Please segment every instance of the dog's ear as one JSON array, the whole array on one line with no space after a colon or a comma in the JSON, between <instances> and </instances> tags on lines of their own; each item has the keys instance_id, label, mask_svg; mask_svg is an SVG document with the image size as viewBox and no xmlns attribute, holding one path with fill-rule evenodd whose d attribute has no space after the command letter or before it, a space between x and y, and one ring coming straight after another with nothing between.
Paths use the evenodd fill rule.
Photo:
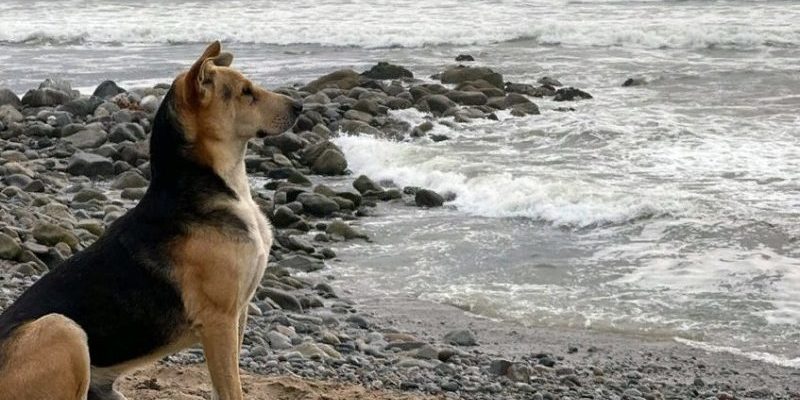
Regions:
<instances>
[{"instance_id":1,"label":"dog's ear","mask_svg":"<svg viewBox=\"0 0 800 400\"><path fill-rule=\"evenodd\" d=\"M213 68L214 60L221 55L221 45L218 40L209 45L201 56L192 66L186 76L186 83L192 95L202 101L206 93L206 85L212 83L213 75ZM232 55L230 59L232 60Z\"/></svg>"},{"instance_id":2,"label":"dog's ear","mask_svg":"<svg viewBox=\"0 0 800 400\"><path fill-rule=\"evenodd\" d=\"M232 63L233 59L233 55L231 53L227 52L223 52L213 59L214 64L217 66L225 67L229 67Z\"/></svg>"}]
</instances>

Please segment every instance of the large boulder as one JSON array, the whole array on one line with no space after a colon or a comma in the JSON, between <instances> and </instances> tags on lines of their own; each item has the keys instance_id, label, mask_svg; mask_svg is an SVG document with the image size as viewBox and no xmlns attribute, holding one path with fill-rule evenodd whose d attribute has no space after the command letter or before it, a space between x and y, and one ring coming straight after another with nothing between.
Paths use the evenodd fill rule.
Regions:
<instances>
[{"instance_id":1,"label":"large boulder","mask_svg":"<svg viewBox=\"0 0 800 400\"><path fill-rule=\"evenodd\" d=\"M315 93L321 89L333 87L346 90L352 89L360 84L364 79L360 74L350 69L343 69L323 76L309 83L300 90L313 93Z\"/></svg>"},{"instance_id":2,"label":"large boulder","mask_svg":"<svg viewBox=\"0 0 800 400\"><path fill-rule=\"evenodd\" d=\"M372 126L365 122L356 120L344 120L339 126L339 128L342 132L352 134L361 135L361 134L378 137L383 136L383 132L379 129Z\"/></svg>"},{"instance_id":3,"label":"large boulder","mask_svg":"<svg viewBox=\"0 0 800 400\"><path fill-rule=\"evenodd\" d=\"M322 269L326 266L323 261L316 258L300 255L292 255L278 262L277 266L282 268L298 270L304 272L314 272Z\"/></svg>"},{"instance_id":4,"label":"large boulder","mask_svg":"<svg viewBox=\"0 0 800 400\"><path fill-rule=\"evenodd\" d=\"M9 105L19 110L23 106L19 98L14 92L9 89L5 88L0 88L0 106Z\"/></svg>"},{"instance_id":5,"label":"large boulder","mask_svg":"<svg viewBox=\"0 0 800 400\"><path fill-rule=\"evenodd\" d=\"M322 175L344 175L348 166L347 161L342 152L335 149L326 149L313 163L311 167L312 172Z\"/></svg>"},{"instance_id":6,"label":"large boulder","mask_svg":"<svg viewBox=\"0 0 800 400\"><path fill-rule=\"evenodd\" d=\"M447 93L446 96L451 100L459 104L464 105L485 105L488 99L486 95L479 91L466 91L454 90Z\"/></svg>"},{"instance_id":7,"label":"large boulder","mask_svg":"<svg viewBox=\"0 0 800 400\"><path fill-rule=\"evenodd\" d=\"M99 105L103 103L103 99L93 96L91 97L83 97L72 100L58 107L58 111L66 111L76 116L82 117L93 114Z\"/></svg>"},{"instance_id":8,"label":"large boulder","mask_svg":"<svg viewBox=\"0 0 800 400\"><path fill-rule=\"evenodd\" d=\"M94 92L93 91L93 96L105 99L113 97L121 93L125 93L127 91L120 87L113 81L107 80L98 85Z\"/></svg>"},{"instance_id":9,"label":"large boulder","mask_svg":"<svg viewBox=\"0 0 800 400\"><path fill-rule=\"evenodd\" d=\"M434 191L426 189L418 189L415 194L415 204L420 207L438 207L442 206L444 202L444 197Z\"/></svg>"},{"instance_id":10,"label":"large boulder","mask_svg":"<svg viewBox=\"0 0 800 400\"><path fill-rule=\"evenodd\" d=\"M312 215L320 217L328 216L334 212L339 211L339 204L325 196L314 193L303 193L297 196L297 200L303 205L303 210Z\"/></svg>"},{"instance_id":11,"label":"large boulder","mask_svg":"<svg viewBox=\"0 0 800 400\"><path fill-rule=\"evenodd\" d=\"M277 147L282 153L287 154L294 152L301 149L306 145L306 141L294 133L290 132L286 132L273 136L268 136L264 138L264 145Z\"/></svg>"},{"instance_id":12,"label":"large boulder","mask_svg":"<svg viewBox=\"0 0 800 400\"><path fill-rule=\"evenodd\" d=\"M21 254L22 250L21 246L17 242L14 238L5 234L0 232L0 259L7 259L9 260L14 259Z\"/></svg>"},{"instance_id":13,"label":"large boulder","mask_svg":"<svg viewBox=\"0 0 800 400\"><path fill-rule=\"evenodd\" d=\"M555 101L572 101L584 99L592 99L593 97L588 93L579 89L571 87L563 88L557 90L553 99Z\"/></svg>"},{"instance_id":14,"label":"large boulder","mask_svg":"<svg viewBox=\"0 0 800 400\"><path fill-rule=\"evenodd\" d=\"M68 160L67 172L73 175L81 175L89 177L96 177L101 176L108 177L114 175L114 169L112 160L96 154L89 153L78 151Z\"/></svg>"},{"instance_id":15,"label":"large boulder","mask_svg":"<svg viewBox=\"0 0 800 400\"><path fill-rule=\"evenodd\" d=\"M352 185L359 193L363 194L369 192L381 192L385 190L373 181L368 177L364 175L360 175L358 178L353 181Z\"/></svg>"},{"instance_id":16,"label":"large boulder","mask_svg":"<svg viewBox=\"0 0 800 400\"><path fill-rule=\"evenodd\" d=\"M82 149L97 148L107 141L108 134L102 130L96 129L84 129L63 139L77 148Z\"/></svg>"},{"instance_id":17,"label":"large boulder","mask_svg":"<svg viewBox=\"0 0 800 400\"><path fill-rule=\"evenodd\" d=\"M442 83L448 83L457 84L470 81L483 80L502 90L504 83L502 75L486 67L468 67L459 65L459 66L449 68L442 72L440 78Z\"/></svg>"},{"instance_id":18,"label":"large boulder","mask_svg":"<svg viewBox=\"0 0 800 400\"><path fill-rule=\"evenodd\" d=\"M12 105L9 104L0 106L0 122L1 122L8 126L13 123L20 122L24 120L24 116Z\"/></svg>"},{"instance_id":19,"label":"large boulder","mask_svg":"<svg viewBox=\"0 0 800 400\"><path fill-rule=\"evenodd\" d=\"M33 107L54 106L64 104L71 100L70 95L61 91L49 88L42 89L36 89L26 92L21 101L24 105Z\"/></svg>"},{"instance_id":20,"label":"large boulder","mask_svg":"<svg viewBox=\"0 0 800 400\"><path fill-rule=\"evenodd\" d=\"M124 123L119 123L113 126L108 136L108 140L114 143L120 143L124 141L130 141L134 142L139 140L143 140L146 136L144 129L138 124L130 122L122 122Z\"/></svg>"},{"instance_id":21,"label":"large boulder","mask_svg":"<svg viewBox=\"0 0 800 400\"><path fill-rule=\"evenodd\" d=\"M79 239L74 234L62 227L54 224L41 222L35 225L32 231L32 234L36 241L47 246L54 246L59 243L65 243L75 250L79 244Z\"/></svg>"},{"instance_id":22,"label":"large boulder","mask_svg":"<svg viewBox=\"0 0 800 400\"><path fill-rule=\"evenodd\" d=\"M423 97L418 103L418 108L422 111L429 111L436 116L440 116L446 112L449 109L456 106L456 103L448 98L447 96L439 94L434 94Z\"/></svg>"},{"instance_id":23,"label":"large boulder","mask_svg":"<svg viewBox=\"0 0 800 400\"><path fill-rule=\"evenodd\" d=\"M375 65L369 70L362 73L362 75L368 78L381 80L406 78L413 78L413 73L404 67L388 63L389 62L380 62Z\"/></svg>"}]
</instances>

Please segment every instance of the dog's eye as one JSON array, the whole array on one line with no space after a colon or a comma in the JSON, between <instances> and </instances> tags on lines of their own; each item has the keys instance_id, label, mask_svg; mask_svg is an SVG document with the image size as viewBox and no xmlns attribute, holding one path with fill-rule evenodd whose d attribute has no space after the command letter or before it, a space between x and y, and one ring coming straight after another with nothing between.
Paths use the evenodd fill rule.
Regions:
<instances>
[{"instance_id":1,"label":"dog's eye","mask_svg":"<svg viewBox=\"0 0 800 400\"><path fill-rule=\"evenodd\" d=\"M253 96L253 93L251 88L249 87L245 87L242 92L242 95L245 96Z\"/></svg>"}]
</instances>

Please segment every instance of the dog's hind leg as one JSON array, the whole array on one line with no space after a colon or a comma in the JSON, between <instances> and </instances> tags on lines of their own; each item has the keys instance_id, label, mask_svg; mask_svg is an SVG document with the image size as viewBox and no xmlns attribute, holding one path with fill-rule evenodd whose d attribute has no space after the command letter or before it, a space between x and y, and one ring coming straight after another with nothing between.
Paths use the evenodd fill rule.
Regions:
<instances>
[{"instance_id":1,"label":"dog's hind leg","mask_svg":"<svg viewBox=\"0 0 800 400\"><path fill-rule=\"evenodd\" d=\"M86 400L90 378L90 366L89 351L86 334L75 322L59 314L49 314L18 327L6 341L1 349L3 365L0 369L0 400L24 399L29 400Z\"/></svg>"}]
</instances>

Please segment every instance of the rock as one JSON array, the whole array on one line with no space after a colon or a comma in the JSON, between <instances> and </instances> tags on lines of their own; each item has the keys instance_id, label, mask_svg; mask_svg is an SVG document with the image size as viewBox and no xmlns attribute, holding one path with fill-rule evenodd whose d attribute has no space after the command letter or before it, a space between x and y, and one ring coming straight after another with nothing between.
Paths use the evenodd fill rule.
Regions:
<instances>
[{"instance_id":1,"label":"rock","mask_svg":"<svg viewBox=\"0 0 800 400\"><path fill-rule=\"evenodd\" d=\"M146 112L151 114L155 113L160 106L161 102L160 98L153 95L148 95L143 98L140 102L140 108Z\"/></svg>"},{"instance_id":2,"label":"rock","mask_svg":"<svg viewBox=\"0 0 800 400\"><path fill-rule=\"evenodd\" d=\"M531 102L526 103L516 104L511 107L511 114L519 117L527 115L539 115L540 113L538 106Z\"/></svg>"},{"instance_id":3,"label":"rock","mask_svg":"<svg viewBox=\"0 0 800 400\"><path fill-rule=\"evenodd\" d=\"M5 88L0 88L0 106L6 105L10 105L16 109L19 109L23 106L19 98L14 92L9 89Z\"/></svg>"},{"instance_id":4,"label":"rock","mask_svg":"<svg viewBox=\"0 0 800 400\"><path fill-rule=\"evenodd\" d=\"M139 124L127 122L115 124L108 136L108 140L113 143L119 143L125 141L136 141L144 139L146 137L144 129Z\"/></svg>"},{"instance_id":5,"label":"rock","mask_svg":"<svg viewBox=\"0 0 800 400\"><path fill-rule=\"evenodd\" d=\"M448 332L444 337L445 342L453 345L462 346L477 346L477 340L474 333L467 329L460 329Z\"/></svg>"},{"instance_id":6,"label":"rock","mask_svg":"<svg viewBox=\"0 0 800 400\"><path fill-rule=\"evenodd\" d=\"M289 349L293 347L290 339L285 335L279 332L275 331L269 331L266 336L271 348L278 350L285 350Z\"/></svg>"},{"instance_id":7,"label":"rock","mask_svg":"<svg viewBox=\"0 0 800 400\"><path fill-rule=\"evenodd\" d=\"M335 237L342 238L345 240L357 239L359 238L368 240L368 236L365 234L354 229L344 222L339 220L337 220L332 222L327 226L326 231L327 234Z\"/></svg>"},{"instance_id":8,"label":"rock","mask_svg":"<svg viewBox=\"0 0 800 400\"><path fill-rule=\"evenodd\" d=\"M428 132L432 130L434 126L432 122L430 121L426 121L415 127L411 132L410 136L413 137L425 137Z\"/></svg>"},{"instance_id":9,"label":"rock","mask_svg":"<svg viewBox=\"0 0 800 400\"><path fill-rule=\"evenodd\" d=\"M442 206L444 202L444 198L440 195L434 191L426 189L418 189L415 194L415 204L420 207L438 207Z\"/></svg>"},{"instance_id":10,"label":"rock","mask_svg":"<svg viewBox=\"0 0 800 400\"><path fill-rule=\"evenodd\" d=\"M34 226L32 233L33 237L40 243L49 246L54 246L59 243L63 242L70 246L70 248L75 249L79 244L79 240L75 235L64 228L54 224L40 222Z\"/></svg>"},{"instance_id":11,"label":"rock","mask_svg":"<svg viewBox=\"0 0 800 400\"><path fill-rule=\"evenodd\" d=\"M488 99L486 95L481 92L477 91L464 91L454 90L447 93L446 96L451 100L459 104L464 105L481 105L486 104Z\"/></svg>"},{"instance_id":12,"label":"rock","mask_svg":"<svg viewBox=\"0 0 800 400\"><path fill-rule=\"evenodd\" d=\"M472 56L468 54L459 54L459 55L455 57L455 61L460 62L468 62L475 61L475 58Z\"/></svg>"},{"instance_id":13,"label":"rock","mask_svg":"<svg viewBox=\"0 0 800 400\"><path fill-rule=\"evenodd\" d=\"M363 194L370 191L377 192L383 191L383 188L378 185L365 175L360 175L357 179L353 181L352 185L359 193Z\"/></svg>"},{"instance_id":14,"label":"rock","mask_svg":"<svg viewBox=\"0 0 800 400\"><path fill-rule=\"evenodd\" d=\"M557 90L553 99L555 101L571 101L583 99L592 99L593 97L588 93L579 89L571 87L563 88Z\"/></svg>"},{"instance_id":15,"label":"rock","mask_svg":"<svg viewBox=\"0 0 800 400\"><path fill-rule=\"evenodd\" d=\"M12 260L17 258L22 252L22 248L16 240L10 236L9 236L4 233L0 232L0 259Z\"/></svg>"},{"instance_id":16,"label":"rock","mask_svg":"<svg viewBox=\"0 0 800 400\"><path fill-rule=\"evenodd\" d=\"M562 86L562 83L555 79L547 76L545 76L538 79L537 82L538 83L542 85L546 85L555 87L559 87Z\"/></svg>"},{"instance_id":17,"label":"rock","mask_svg":"<svg viewBox=\"0 0 800 400\"><path fill-rule=\"evenodd\" d=\"M274 213L271 219L272 224L277 228L285 228L298 221L302 219L294 213L289 207L285 206L281 206L276 208Z\"/></svg>"},{"instance_id":18,"label":"rock","mask_svg":"<svg viewBox=\"0 0 800 400\"><path fill-rule=\"evenodd\" d=\"M322 175L344 175L348 166L347 160L346 159L342 152L335 149L326 149L314 162L311 167L312 172Z\"/></svg>"},{"instance_id":19,"label":"rock","mask_svg":"<svg viewBox=\"0 0 800 400\"><path fill-rule=\"evenodd\" d=\"M106 80L97 86L95 90L92 95L101 98L105 99L113 97L121 93L126 93L126 90L118 86L115 82L110 80Z\"/></svg>"},{"instance_id":20,"label":"rock","mask_svg":"<svg viewBox=\"0 0 800 400\"><path fill-rule=\"evenodd\" d=\"M300 90L315 93L324 88L334 87L345 90L351 89L357 86L365 79L355 71L348 69L343 69L323 76L309 83Z\"/></svg>"},{"instance_id":21,"label":"rock","mask_svg":"<svg viewBox=\"0 0 800 400\"><path fill-rule=\"evenodd\" d=\"M83 189L74 195L71 202L80 203L91 201L94 200L101 202L104 202L108 200L108 197L102 192L98 190L92 189Z\"/></svg>"},{"instance_id":22,"label":"rock","mask_svg":"<svg viewBox=\"0 0 800 400\"><path fill-rule=\"evenodd\" d=\"M267 136L263 141L264 145L277 147L283 154L289 154L301 149L306 145L307 142L294 133L290 132L285 132L281 134L273 136Z\"/></svg>"},{"instance_id":23,"label":"rock","mask_svg":"<svg viewBox=\"0 0 800 400\"><path fill-rule=\"evenodd\" d=\"M304 103L306 103L327 104L331 102L330 97L325 94L325 93L320 91L314 94L309 95L304 98Z\"/></svg>"},{"instance_id":24,"label":"rock","mask_svg":"<svg viewBox=\"0 0 800 400\"><path fill-rule=\"evenodd\" d=\"M447 69L441 73L440 79L442 83L448 83L457 84L470 81L483 80L502 90L504 83L502 75L486 67L475 67L455 66Z\"/></svg>"},{"instance_id":25,"label":"rock","mask_svg":"<svg viewBox=\"0 0 800 400\"><path fill-rule=\"evenodd\" d=\"M647 80L644 78L630 78L623 82L622 87L642 86L647 84ZM0 104L2 104L1 101Z\"/></svg>"},{"instance_id":26,"label":"rock","mask_svg":"<svg viewBox=\"0 0 800 400\"><path fill-rule=\"evenodd\" d=\"M390 79L413 78L413 73L404 67L388 63L389 62L379 62L367 71L363 72L361 75L367 78L382 80Z\"/></svg>"},{"instance_id":27,"label":"rock","mask_svg":"<svg viewBox=\"0 0 800 400\"><path fill-rule=\"evenodd\" d=\"M368 124L372 121L372 117L369 113L360 111L353 109L346 111L343 117L346 119L360 121Z\"/></svg>"},{"instance_id":28,"label":"rock","mask_svg":"<svg viewBox=\"0 0 800 400\"><path fill-rule=\"evenodd\" d=\"M133 171L126 171L118 176L111 185L112 189L118 189L139 188L148 186L148 181L141 175L137 172Z\"/></svg>"},{"instance_id":29,"label":"rock","mask_svg":"<svg viewBox=\"0 0 800 400\"><path fill-rule=\"evenodd\" d=\"M341 123L340 128L342 132L353 134L361 134L381 137L383 135L382 131L362 121L352 120L346 120Z\"/></svg>"},{"instance_id":30,"label":"rock","mask_svg":"<svg viewBox=\"0 0 800 400\"><path fill-rule=\"evenodd\" d=\"M146 193L146 188L129 188L123 189L119 196L123 199L132 200L139 200L143 198Z\"/></svg>"},{"instance_id":31,"label":"rock","mask_svg":"<svg viewBox=\"0 0 800 400\"><path fill-rule=\"evenodd\" d=\"M300 302L296 297L289 293L278 289L267 287L263 287L258 290L259 299L269 298L277 304L283 309L290 311L301 313L304 311Z\"/></svg>"},{"instance_id":32,"label":"rock","mask_svg":"<svg viewBox=\"0 0 800 400\"><path fill-rule=\"evenodd\" d=\"M104 177L112 176L114 172L113 162L108 158L98 155L79 151L72 155L68 163L67 172L73 175L81 175L91 177L105 176Z\"/></svg>"},{"instance_id":33,"label":"rock","mask_svg":"<svg viewBox=\"0 0 800 400\"><path fill-rule=\"evenodd\" d=\"M519 382L528 383L530 380L531 370L529 366L525 363L519 362L515 362L510 365L505 374L506 377L515 382Z\"/></svg>"},{"instance_id":34,"label":"rock","mask_svg":"<svg viewBox=\"0 0 800 400\"><path fill-rule=\"evenodd\" d=\"M10 125L14 123L20 122L24 120L24 116L14 107L11 105L2 105L0 108L0 121L6 125Z\"/></svg>"},{"instance_id":35,"label":"rock","mask_svg":"<svg viewBox=\"0 0 800 400\"><path fill-rule=\"evenodd\" d=\"M503 359L496 359L491 361L489 368L490 373L497 376L501 376L505 375L512 363L510 361Z\"/></svg>"},{"instance_id":36,"label":"rock","mask_svg":"<svg viewBox=\"0 0 800 400\"><path fill-rule=\"evenodd\" d=\"M26 106L34 107L55 106L67 103L71 99L69 94L61 91L49 88L42 89L33 89L26 92L21 101Z\"/></svg>"},{"instance_id":37,"label":"rock","mask_svg":"<svg viewBox=\"0 0 800 400\"><path fill-rule=\"evenodd\" d=\"M428 95L422 98L418 103L422 111L429 111L435 115L440 116L446 112L449 109L456 106L456 103L444 95L432 94L434 95Z\"/></svg>"},{"instance_id":38,"label":"rock","mask_svg":"<svg viewBox=\"0 0 800 400\"><path fill-rule=\"evenodd\" d=\"M339 211L339 205L334 201L322 195L314 193L302 193L296 198L303 206L304 211L315 216L322 217L328 216L334 212Z\"/></svg>"},{"instance_id":39,"label":"rock","mask_svg":"<svg viewBox=\"0 0 800 400\"><path fill-rule=\"evenodd\" d=\"M352 109L373 115L376 115L380 113L380 109L378 105L374 100L370 99L362 98L355 103L352 107Z\"/></svg>"},{"instance_id":40,"label":"rock","mask_svg":"<svg viewBox=\"0 0 800 400\"><path fill-rule=\"evenodd\" d=\"M85 129L63 139L79 149L97 148L107 141L108 134L102 130L90 129Z\"/></svg>"},{"instance_id":41,"label":"rock","mask_svg":"<svg viewBox=\"0 0 800 400\"><path fill-rule=\"evenodd\" d=\"M65 111L77 116L83 117L88 115L92 115L98 107L103 102L102 98L94 97L83 97L72 100L56 108L61 111Z\"/></svg>"},{"instance_id":42,"label":"rock","mask_svg":"<svg viewBox=\"0 0 800 400\"><path fill-rule=\"evenodd\" d=\"M277 266L283 268L296 270L308 273L323 269L325 266L324 262L318 259L301 255L292 255L276 263Z\"/></svg>"}]
</instances>

